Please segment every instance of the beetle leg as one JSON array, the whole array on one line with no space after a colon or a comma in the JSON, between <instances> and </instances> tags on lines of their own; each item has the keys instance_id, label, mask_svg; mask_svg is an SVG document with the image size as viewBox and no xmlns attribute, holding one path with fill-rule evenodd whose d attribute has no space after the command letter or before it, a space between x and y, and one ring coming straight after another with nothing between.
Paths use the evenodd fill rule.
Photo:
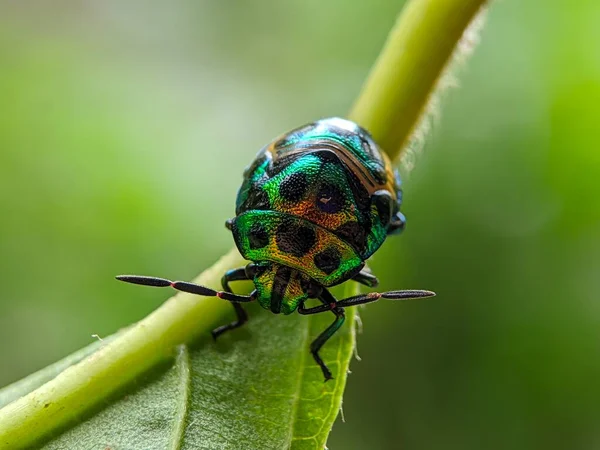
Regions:
<instances>
[{"instance_id":1,"label":"beetle leg","mask_svg":"<svg viewBox=\"0 0 600 450\"><path fill-rule=\"evenodd\" d=\"M336 317L333 323L326 329L311 343L310 348L311 353L314 359L321 369L325 378L325 382L333 378L331 372L323 361L318 352L321 348L335 333L343 324L345 320L344 308L338 306L334 297L328 290L324 289L319 299L323 302L323 305L311 308L305 309L303 304L298 308L299 313L305 315L314 314L327 311L331 311Z\"/></svg>"},{"instance_id":2,"label":"beetle leg","mask_svg":"<svg viewBox=\"0 0 600 450\"><path fill-rule=\"evenodd\" d=\"M330 339L333 335L343 324L345 320L344 309L340 307L337 307L331 311L336 317L333 323L312 342L310 348L311 353L316 362L320 366L326 382L327 381L333 378L332 374L319 355L318 352L325 342Z\"/></svg>"},{"instance_id":3,"label":"beetle leg","mask_svg":"<svg viewBox=\"0 0 600 450\"><path fill-rule=\"evenodd\" d=\"M395 300L403 300L430 297L436 294L430 291L419 290L392 291L381 293L374 292L350 297L337 302L333 296L327 289L323 289L322 293L319 299L323 304L312 308L304 308L304 304L299 305L298 312L303 315L317 314L322 312L331 311L336 317L335 321L311 343L310 350L313 357L319 366L320 366L326 381L333 378L331 372L327 367L318 353L321 348L335 333L343 324L345 320L344 307L377 301L381 298Z\"/></svg>"},{"instance_id":4,"label":"beetle leg","mask_svg":"<svg viewBox=\"0 0 600 450\"><path fill-rule=\"evenodd\" d=\"M369 271L363 270L356 275L351 279L366 286L372 288L376 287L380 283L376 276Z\"/></svg>"},{"instance_id":5,"label":"beetle leg","mask_svg":"<svg viewBox=\"0 0 600 450\"><path fill-rule=\"evenodd\" d=\"M239 327L246 323L248 319L247 313L239 303L232 302L237 318L235 321L225 325L223 325L211 331L212 336L216 340L219 336L225 332Z\"/></svg>"},{"instance_id":6,"label":"beetle leg","mask_svg":"<svg viewBox=\"0 0 600 450\"><path fill-rule=\"evenodd\" d=\"M248 316L242 305L236 302L232 302L232 305L236 313L237 320L228 324L224 325L212 330L211 334L215 340L219 336L226 331L234 329L239 327L248 321ZM232 281L240 281L249 279L246 272L246 268L238 268L227 271L222 278L221 282L224 291L227 292L232 293L229 283Z\"/></svg>"}]
</instances>

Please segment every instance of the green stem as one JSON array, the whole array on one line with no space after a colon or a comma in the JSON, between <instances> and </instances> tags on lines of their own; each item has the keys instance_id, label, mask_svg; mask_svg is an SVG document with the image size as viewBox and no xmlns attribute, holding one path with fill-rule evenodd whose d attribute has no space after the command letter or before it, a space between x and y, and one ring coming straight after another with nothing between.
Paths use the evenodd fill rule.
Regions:
<instances>
[{"instance_id":1,"label":"green stem","mask_svg":"<svg viewBox=\"0 0 600 450\"><path fill-rule=\"evenodd\" d=\"M179 292L151 314L81 362L67 369L55 378L34 391L0 410L0 448L11 448L24 447L85 412L88 408L133 380L160 362L173 357L178 345L192 340L213 327L216 321L229 312L231 307L228 303L217 298L201 297ZM235 248L195 279L197 283L220 289L220 278L227 269L243 265L244 261Z\"/></svg>"},{"instance_id":2,"label":"green stem","mask_svg":"<svg viewBox=\"0 0 600 450\"><path fill-rule=\"evenodd\" d=\"M0 410L0 448L25 447L86 412L102 399L126 385L160 362L173 357L178 345L192 341L200 335L208 332L217 320L229 312L230 306L227 302L180 293L170 299L154 312L79 363L69 368L41 387ZM349 117L371 131L376 140L395 158L413 130L439 77L451 55L458 40L484 0L413 0L405 7ZM193 281L219 289L219 280L226 270L244 264L237 251L235 248Z\"/></svg>"},{"instance_id":3,"label":"green stem","mask_svg":"<svg viewBox=\"0 0 600 450\"><path fill-rule=\"evenodd\" d=\"M388 154L392 160L396 160L405 148L426 107L438 81L464 32L486 1L482 0L414 0L407 3L390 34L387 41L362 89L361 93L353 107L349 118L369 130L379 144Z\"/></svg>"}]
</instances>

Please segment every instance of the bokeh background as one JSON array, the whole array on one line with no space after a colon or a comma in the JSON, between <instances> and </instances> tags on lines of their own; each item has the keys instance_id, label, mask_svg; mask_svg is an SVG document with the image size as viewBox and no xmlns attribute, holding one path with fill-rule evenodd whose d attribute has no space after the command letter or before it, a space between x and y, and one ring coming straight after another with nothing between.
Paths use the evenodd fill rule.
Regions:
<instances>
[{"instance_id":1,"label":"bokeh background","mask_svg":"<svg viewBox=\"0 0 600 450\"><path fill-rule=\"evenodd\" d=\"M231 214L242 171L261 146L279 133L320 117L347 113L403 2L393 1L350 2L343 0L276 2L207 1L137 2L62 1L0 2L0 385L5 385L93 341L92 334L107 335L151 312L169 293L143 290L127 296L112 276L125 272L158 274L189 280L233 245L223 223ZM399 305L380 302L361 311L365 329L357 344L362 361L353 363L344 403L345 422L337 421L328 446L333 449L600 449L600 162L598 118L600 114L600 4L595 0L573 2L504 0L493 3L475 55L457 73L461 86L446 93L439 116L412 172L405 177L405 211L409 222L404 236L389 240L371 262L385 289L411 287L437 290L436 299Z\"/></svg>"}]
</instances>

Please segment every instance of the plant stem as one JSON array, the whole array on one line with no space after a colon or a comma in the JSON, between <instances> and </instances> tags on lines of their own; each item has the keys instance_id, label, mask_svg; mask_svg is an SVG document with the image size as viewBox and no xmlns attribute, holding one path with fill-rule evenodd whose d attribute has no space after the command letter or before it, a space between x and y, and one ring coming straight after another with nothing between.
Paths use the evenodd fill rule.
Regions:
<instances>
[{"instance_id":1,"label":"plant stem","mask_svg":"<svg viewBox=\"0 0 600 450\"><path fill-rule=\"evenodd\" d=\"M482 0L414 0L408 2L388 37L387 41L362 89L361 93L348 117L368 130L393 161L397 159L406 146L426 107L429 99L457 44L466 29L486 1Z\"/></svg>"},{"instance_id":2,"label":"plant stem","mask_svg":"<svg viewBox=\"0 0 600 450\"><path fill-rule=\"evenodd\" d=\"M216 322L231 310L230 304L219 299L201 297L180 293L164 303L161 307L81 362L67 369L51 381L0 410L0 448L25 447L86 412L103 398L126 385L158 363L172 357L178 345L192 341L202 333L207 333ZM413 0L408 3L396 24L349 117L367 128L392 158L396 158L415 127L433 89L463 32L485 0ZM243 261L235 248L193 281L219 289L219 281L225 270L243 265Z\"/></svg>"},{"instance_id":3,"label":"plant stem","mask_svg":"<svg viewBox=\"0 0 600 450\"><path fill-rule=\"evenodd\" d=\"M211 329L217 321L230 311L231 307L228 302L215 298L196 296L184 293L179 293L167 301L151 314L81 362L67 369L55 378L34 391L0 410L0 448L19 448L28 445L64 424L82 414L99 400L130 382L158 363L174 356L177 346L190 341ZM233 249L195 279L196 283L219 289L221 276L229 268L242 266L244 262L237 250Z\"/></svg>"}]
</instances>

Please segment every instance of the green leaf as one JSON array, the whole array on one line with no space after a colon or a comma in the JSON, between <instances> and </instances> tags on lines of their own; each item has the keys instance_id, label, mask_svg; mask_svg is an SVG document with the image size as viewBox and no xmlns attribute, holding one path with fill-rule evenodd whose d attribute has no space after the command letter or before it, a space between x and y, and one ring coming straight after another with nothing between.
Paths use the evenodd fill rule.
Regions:
<instances>
[{"instance_id":1,"label":"green leaf","mask_svg":"<svg viewBox=\"0 0 600 450\"><path fill-rule=\"evenodd\" d=\"M345 325L323 348L321 353L334 375L335 379L324 383L321 371L309 353L309 343L333 321L333 314L278 316L253 306L249 309L250 319L246 327L225 334L215 343L208 334L190 346L180 344L175 358L106 400L91 412L72 423L69 429L45 442L43 449L86 448L140 449L261 448L322 449L339 410L354 342L354 314L348 314ZM0 399L11 399L20 396L101 347L104 343L96 343L25 380L0 391Z\"/></svg>"}]
</instances>

